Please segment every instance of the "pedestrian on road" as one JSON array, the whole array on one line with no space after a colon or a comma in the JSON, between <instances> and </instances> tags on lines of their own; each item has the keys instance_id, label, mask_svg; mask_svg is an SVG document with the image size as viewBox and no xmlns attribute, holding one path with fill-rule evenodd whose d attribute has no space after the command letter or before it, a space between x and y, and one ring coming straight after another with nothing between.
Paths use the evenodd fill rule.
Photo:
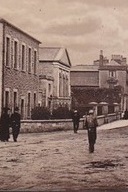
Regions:
<instances>
[{"instance_id":1,"label":"pedestrian on road","mask_svg":"<svg viewBox=\"0 0 128 192\"><path fill-rule=\"evenodd\" d=\"M20 132L20 128L21 122L20 124L21 116L19 113L19 109L17 106L14 110L14 112L11 116L11 121L12 133L14 142L17 142L17 139Z\"/></svg>"},{"instance_id":2,"label":"pedestrian on road","mask_svg":"<svg viewBox=\"0 0 128 192\"><path fill-rule=\"evenodd\" d=\"M89 148L89 152L92 153L94 152L94 146L96 142L97 136L97 131L96 129L98 125L97 119L95 115L94 116L94 112L93 110L89 110L89 113L86 118L85 125L86 128L88 132L88 136Z\"/></svg>"},{"instance_id":3,"label":"pedestrian on road","mask_svg":"<svg viewBox=\"0 0 128 192\"><path fill-rule=\"evenodd\" d=\"M74 133L77 133L79 126L80 116L78 111L76 110L74 110L72 117L73 125Z\"/></svg>"},{"instance_id":4,"label":"pedestrian on road","mask_svg":"<svg viewBox=\"0 0 128 192\"><path fill-rule=\"evenodd\" d=\"M10 120L9 111L10 109L6 107L7 108L3 108L3 109L0 120L0 140L4 142L9 140L10 136L9 137L9 132Z\"/></svg>"},{"instance_id":5,"label":"pedestrian on road","mask_svg":"<svg viewBox=\"0 0 128 192\"><path fill-rule=\"evenodd\" d=\"M126 109L124 113L124 119L128 119L128 110Z\"/></svg>"}]
</instances>

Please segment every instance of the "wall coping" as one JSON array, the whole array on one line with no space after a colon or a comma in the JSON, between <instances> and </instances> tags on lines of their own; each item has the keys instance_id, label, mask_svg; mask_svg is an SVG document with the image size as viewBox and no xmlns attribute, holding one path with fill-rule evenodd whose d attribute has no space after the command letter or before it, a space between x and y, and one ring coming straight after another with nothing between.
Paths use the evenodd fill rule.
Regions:
<instances>
[{"instance_id":1,"label":"wall coping","mask_svg":"<svg viewBox=\"0 0 128 192\"><path fill-rule=\"evenodd\" d=\"M30 120L21 120L21 123L53 123L68 122L72 122L72 119L56 119L42 120L34 120L28 119ZM112 114L105 115L97 116L97 119L101 119L106 117L115 116L116 113L112 113ZM84 118L80 118L80 121L84 121Z\"/></svg>"}]
</instances>

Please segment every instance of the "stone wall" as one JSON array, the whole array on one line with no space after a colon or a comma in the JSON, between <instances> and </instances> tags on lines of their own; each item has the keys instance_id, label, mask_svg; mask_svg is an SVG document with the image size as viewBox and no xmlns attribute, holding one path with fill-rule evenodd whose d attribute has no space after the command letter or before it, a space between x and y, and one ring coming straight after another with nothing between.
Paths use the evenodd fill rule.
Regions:
<instances>
[{"instance_id":1,"label":"stone wall","mask_svg":"<svg viewBox=\"0 0 128 192\"><path fill-rule=\"evenodd\" d=\"M65 130L65 131L69 130L73 130L73 124L71 119L66 119L62 120L22 120L21 123L21 133L25 133L42 132L58 131L62 131ZM104 115L100 116L98 116L98 122L99 126L105 123L108 123L113 121L116 120L120 119L120 114L116 115L117 114L111 114L106 117ZM80 120L80 124L79 129L83 129L83 126L84 118L81 118Z\"/></svg>"}]
</instances>

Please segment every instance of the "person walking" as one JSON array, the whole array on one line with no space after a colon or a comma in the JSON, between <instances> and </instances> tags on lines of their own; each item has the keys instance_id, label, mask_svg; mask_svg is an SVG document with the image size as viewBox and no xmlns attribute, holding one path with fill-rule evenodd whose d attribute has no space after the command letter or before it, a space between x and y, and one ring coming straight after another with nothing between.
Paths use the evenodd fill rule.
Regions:
<instances>
[{"instance_id":1,"label":"person walking","mask_svg":"<svg viewBox=\"0 0 128 192\"><path fill-rule=\"evenodd\" d=\"M80 116L78 111L76 110L74 110L72 117L73 125L74 133L77 133L79 126Z\"/></svg>"},{"instance_id":2,"label":"person walking","mask_svg":"<svg viewBox=\"0 0 128 192\"><path fill-rule=\"evenodd\" d=\"M0 120L0 140L4 142L9 140L10 136L9 137L9 132L10 120L9 111L10 109L6 107L7 108L3 108Z\"/></svg>"},{"instance_id":3,"label":"person walking","mask_svg":"<svg viewBox=\"0 0 128 192\"><path fill-rule=\"evenodd\" d=\"M20 132L20 130L21 122L20 124L21 116L19 113L19 109L17 106L14 110L14 112L11 116L11 121L12 133L14 142L17 142L17 139Z\"/></svg>"},{"instance_id":4,"label":"person walking","mask_svg":"<svg viewBox=\"0 0 128 192\"><path fill-rule=\"evenodd\" d=\"M92 153L94 152L94 146L96 142L97 136L97 131L96 129L98 125L97 119L95 115L94 116L94 112L93 110L89 110L89 113L86 118L85 125L86 128L88 132L88 136L89 148L89 152Z\"/></svg>"},{"instance_id":5,"label":"person walking","mask_svg":"<svg viewBox=\"0 0 128 192\"><path fill-rule=\"evenodd\" d=\"M128 110L126 109L124 113L124 119L128 119Z\"/></svg>"}]
</instances>

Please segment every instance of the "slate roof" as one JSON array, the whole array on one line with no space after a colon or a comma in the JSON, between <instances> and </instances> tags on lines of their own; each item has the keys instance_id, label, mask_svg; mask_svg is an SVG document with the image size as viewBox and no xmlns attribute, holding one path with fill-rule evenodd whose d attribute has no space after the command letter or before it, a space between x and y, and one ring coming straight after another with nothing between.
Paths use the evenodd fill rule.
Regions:
<instances>
[{"instance_id":1,"label":"slate roof","mask_svg":"<svg viewBox=\"0 0 128 192\"><path fill-rule=\"evenodd\" d=\"M39 60L42 61L55 61L56 59L56 55L57 57L58 53L62 48L56 47L40 47L39 52Z\"/></svg>"},{"instance_id":2,"label":"slate roof","mask_svg":"<svg viewBox=\"0 0 128 192\"><path fill-rule=\"evenodd\" d=\"M30 35L19 28L15 26L6 20L2 18L0 18L0 23L3 23L8 25L12 27L21 33L22 33L32 39L36 41L40 44L41 44L41 42L35 38Z\"/></svg>"},{"instance_id":3,"label":"slate roof","mask_svg":"<svg viewBox=\"0 0 128 192\"><path fill-rule=\"evenodd\" d=\"M70 59L68 53L66 49L62 47L40 47L39 50L39 61L52 62L58 62L68 66L68 65L71 66L71 64ZM67 59L67 61L64 61L63 58L64 54L66 55Z\"/></svg>"},{"instance_id":4,"label":"slate roof","mask_svg":"<svg viewBox=\"0 0 128 192\"><path fill-rule=\"evenodd\" d=\"M121 66L121 64L120 64L114 60L110 60L110 62L105 65L117 66Z\"/></svg>"}]
</instances>

